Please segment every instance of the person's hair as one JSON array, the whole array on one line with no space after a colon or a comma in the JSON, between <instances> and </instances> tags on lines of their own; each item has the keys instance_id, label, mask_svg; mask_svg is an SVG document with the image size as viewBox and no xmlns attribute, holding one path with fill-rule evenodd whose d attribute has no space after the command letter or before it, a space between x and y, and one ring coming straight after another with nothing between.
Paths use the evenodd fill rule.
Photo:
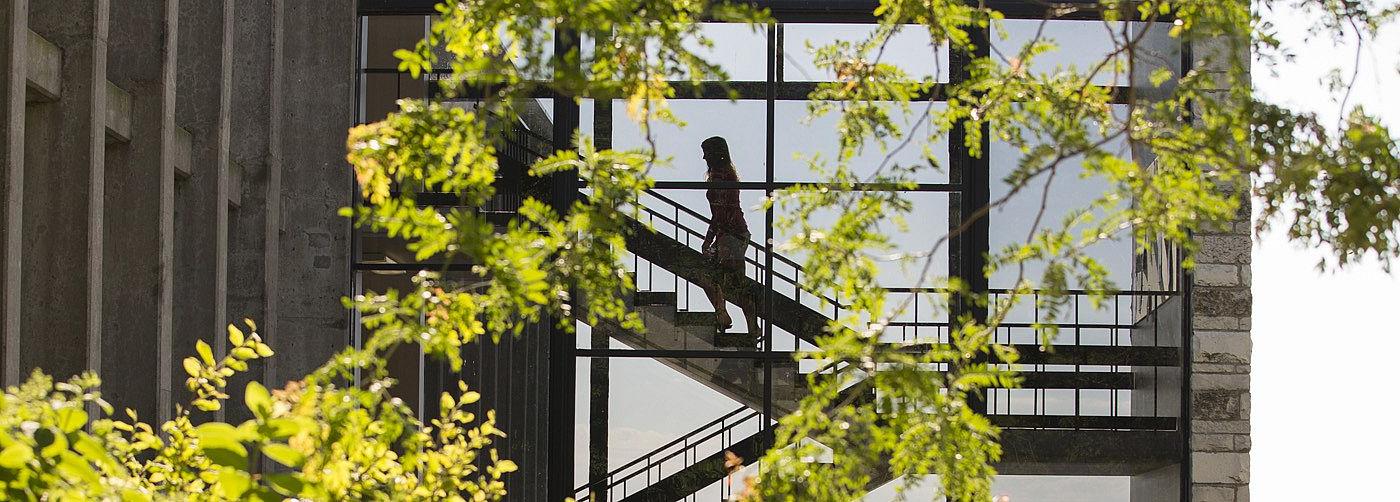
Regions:
<instances>
[{"instance_id":1,"label":"person's hair","mask_svg":"<svg viewBox=\"0 0 1400 502\"><path fill-rule=\"evenodd\" d=\"M728 181L738 181L737 170L731 161L707 161L707 179L711 180Z\"/></svg>"},{"instance_id":2,"label":"person's hair","mask_svg":"<svg viewBox=\"0 0 1400 502\"><path fill-rule=\"evenodd\" d=\"M705 139L700 146L705 154L707 165L706 175L708 180L738 181L737 172L732 162L727 143L722 137L716 136Z\"/></svg>"}]
</instances>

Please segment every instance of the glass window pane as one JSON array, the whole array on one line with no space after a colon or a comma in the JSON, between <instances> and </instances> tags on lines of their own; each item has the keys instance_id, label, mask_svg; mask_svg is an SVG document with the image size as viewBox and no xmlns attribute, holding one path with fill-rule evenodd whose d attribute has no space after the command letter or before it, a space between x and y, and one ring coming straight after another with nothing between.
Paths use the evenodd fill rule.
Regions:
<instances>
[{"instance_id":1,"label":"glass window pane","mask_svg":"<svg viewBox=\"0 0 1400 502\"><path fill-rule=\"evenodd\" d=\"M872 141L856 155L851 164L854 174L864 179L878 172L889 174L902 169L913 169L912 173L906 172L905 179L921 183L947 183L948 149L946 135L929 138L927 112L937 112L946 108L945 103L911 103L909 112L902 111L893 102L885 106L893 121L900 126L905 138L914 138L905 145L902 140L887 140L884 146ZM822 177L813 171L811 159L816 158L828 169L834 164L840 148L840 136L837 127L842 113L839 108L817 118L810 118L807 101L776 101L775 106L774 158L775 166L775 181L819 181Z\"/></svg>"},{"instance_id":2,"label":"glass window pane","mask_svg":"<svg viewBox=\"0 0 1400 502\"><path fill-rule=\"evenodd\" d=\"M948 231L948 194L936 192L907 192L902 195L912 204L912 210L906 217L905 228L901 228L888 218L883 222L878 230L888 236L892 250L880 252L881 261L877 281L882 287L899 288L915 287L924 263L930 259L932 263L927 273L932 277L943 277L948 273L948 253L946 244L933 248ZM817 229L828 228L835 223L840 213L839 208L827 208L814 213L808 222ZM805 263L806 254L798 250L782 251L785 256L798 263ZM788 241L794 234L775 229L778 244ZM781 219L787 211L783 208L776 208L777 214L776 219Z\"/></svg>"},{"instance_id":3,"label":"glass window pane","mask_svg":"<svg viewBox=\"0 0 1400 502\"><path fill-rule=\"evenodd\" d=\"M783 38L783 81L791 82L810 81L834 81L834 72L816 67L814 50L837 41L858 41L870 36L874 29L874 25L864 24L785 24ZM906 25L886 43L880 62L896 65L915 78L932 78L940 82L948 82L948 53L946 44L933 48L931 38L925 29L912 25Z\"/></svg>"},{"instance_id":4,"label":"glass window pane","mask_svg":"<svg viewBox=\"0 0 1400 502\"><path fill-rule=\"evenodd\" d=\"M1092 71L1113 52L1123 39L1124 24L1095 21L1061 20L1049 21L1017 19L1003 21L1004 33L992 32L992 58L1004 64L1015 59L1025 45L1035 40L1038 32L1041 41L1053 43L1057 48L1035 56L1028 70L1035 73L1051 73L1059 69L1075 68L1080 72ZM1122 72L1117 71L1113 63L1107 64L1090 79L1091 83L1097 85L1129 85L1126 70L1126 59L1116 56L1115 60L1123 62Z\"/></svg>"},{"instance_id":5,"label":"glass window pane","mask_svg":"<svg viewBox=\"0 0 1400 502\"><path fill-rule=\"evenodd\" d=\"M605 427L608 440L606 462L611 475L605 484L613 488L601 500L620 500L626 495L634 494L706 457L718 454L737 442L751 439L763 423L753 396L762 396L762 373L752 360L613 358L605 359L607 382L584 377L584 370L593 378L592 362L599 359L578 358L580 370L576 395L578 412L576 427L576 475L589 464L588 442L577 437L589 436L594 426ZM717 481L698 492L716 500L730 493ZM606 386L608 398L606 405L594 406L589 397L594 389L590 386ZM735 385L718 385L721 380L741 384L745 396L735 396ZM741 373L747 375L747 381L739 383ZM580 479L576 486L585 485L586 479Z\"/></svg>"},{"instance_id":6,"label":"glass window pane","mask_svg":"<svg viewBox=\"0 0 1400 502\"><path fill-rule=\"evenodd\" d=\"M1083 155L1075 155L1062 161L1044 202L1044 214L1040 217L1039 230L1060 228L1065 217L1088 206L1111 187L1100 177L1084 177ZM1045 183L1048 177L1043 175L1029 181L1027 187L990 214L990 249L994 254L1008 246L1025 244L1041 209ZM1118 237L1093 244L1085 252L1109 269L1109 280L1121 288L1131 287L1133 250L1130 236L1121 231ZM1023 156L1021 151L1008 143L992 140L990 151L991 201L1006 196L1011 187L1005 180L1017 167ZM1013 267L1004 267L990 278L990 288L1014 288L1018 271ZM1113 154L1126 157L1130 154L1127 142L1120 137L1109 141L1103 148ZM1036 283L1044 271L1044 262L1027 262L1023 277ZM1126 105L1115 105L1115 113L1121 116L1126 110ZM1070 288L1083 286L1071 282Z\"/></svg>"},{"instance_id":7,"label":"glass window pane","mask_svg":"<svg viewBox=\"0 0 1400 502\"><path fill-rule=\"evenodd\" d=\"M756 26L734 23L705 23L700 26L700 33L712 42L712 47L706 48L694 40L687 40L684 47L711 63L717 64L728 76L730 81L767 81L767 27L762 25Z\"/></svg>"},{"instance_id":8,"label":"glass window pane","mask_svg":"<svg viewBox=\"0 0 1400 502\"><path fill-rule=\"evenodd\" d=\"M656 180L704 181L706 168L700 147L701 141L712 136L726 137L732 159L741 181L762 181L766 179L766 104L758 100L695 100L677 99L669 102L672 113L686 125L680 126L652 121L652 137L658 156L669 159L673 166L654 169L651 174ZM642 134L640 126L628 117L625 101L613 101L613 144L616 149L645 148L649 140Z\"/></svg>"},{"instance_id":9,"label":"glass window pane","mask_svg":"<svg viewBox=\"0 0 1400 502\"><path fill-rule=\"evenodd\" d=\"M425 35L426 20L424 16L371 16L366 18L365 53L362 64L364 68L381 69L396 69L400 60L392 55L397 49L412 49Z\"/></svg>"}]
</instances>

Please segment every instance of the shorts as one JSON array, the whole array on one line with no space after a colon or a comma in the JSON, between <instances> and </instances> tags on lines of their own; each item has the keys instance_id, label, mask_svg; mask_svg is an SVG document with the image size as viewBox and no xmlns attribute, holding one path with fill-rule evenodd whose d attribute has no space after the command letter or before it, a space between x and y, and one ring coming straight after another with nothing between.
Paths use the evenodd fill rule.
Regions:
<instances>
[{"instance_id":1,"label":"shorts","mask_svg":"<svg viewBox=\"0 0 1400 502\"><path fill-rule=\"evenodd\" d=\"M744 258L748 243L749 235L736 236L732 234L720 233L716 237L706 254L713 256L719 261L724 262L742 262Z\"/></svg>"}]
</instances>

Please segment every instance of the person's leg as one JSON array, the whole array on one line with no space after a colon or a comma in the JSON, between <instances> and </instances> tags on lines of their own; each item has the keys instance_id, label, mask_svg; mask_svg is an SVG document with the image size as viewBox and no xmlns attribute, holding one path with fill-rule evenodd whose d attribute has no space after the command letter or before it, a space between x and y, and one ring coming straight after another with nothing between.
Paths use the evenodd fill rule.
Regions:
<instances>
[{"instance_id":1,"label":"person's leg","mask_svg":"<svg viewBox=\"0 0 1400 502\"><path fill-rule=\"evenodd\" d=\"M728 313L722 290L718 286L714 280L706 280L695 283L700 286L715 309L717 325L719 329L727 329L731 326L733 322L731 317Z\"/></svg>"},{"instance_id":2,"label":"person's leg","mask_svg":"<svg viewBox=\"0 0 1400 502\"><path fill-rule=\"evenodd\" d=\"M757 337L761 334L757 317L757 307L750 302L742 303L735 302L741 309L745 317L747 332L750 336ZM724 267L741 278L745 274L745 261L741 258L737 260L727 260Z\"/></svg>"}]
</instances>

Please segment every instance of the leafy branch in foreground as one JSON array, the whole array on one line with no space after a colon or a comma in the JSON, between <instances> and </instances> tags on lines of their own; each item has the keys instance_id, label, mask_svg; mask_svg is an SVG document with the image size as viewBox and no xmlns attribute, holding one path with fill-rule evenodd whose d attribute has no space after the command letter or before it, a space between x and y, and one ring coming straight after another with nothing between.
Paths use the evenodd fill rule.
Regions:
<instances>
[{"instance_id":1,"label":"leafy branch in foreground","mask_svg":"<svg viewBox=\"0 0 1400 502\"><path fill-rule=\"evenodd\" d=\"M488 447L500 435L493 412L479 418L464 408L480 398L461 383L457 394L442 393L442 413L429 423L421 423L404 403L388 395L390 381L379 381L365 387L343 387L324 382L297 381L273 392L254 381L245 386L243 400L254 418L238 424L209 421L182 408L171 421L155 425L144 423L129 409L126 420L116 419L98 392L99 378L89 373L59 382L37 371L23 385L7 388L0 404L0 481L6 499L236 500L335 499L414 500L497 500L505 495L502 477L517 468ZM199 357L184 360L190 386L200 409L213 410L225 405L227 379L246 368L246 362L272 355L254 331L246 333L230 325L231 355L214 362L207 345L199 341ZM97 418L89 415L90 404L101 410ZM260 457L271 470L258 469Z\"/></svg>"}]
</instances>

